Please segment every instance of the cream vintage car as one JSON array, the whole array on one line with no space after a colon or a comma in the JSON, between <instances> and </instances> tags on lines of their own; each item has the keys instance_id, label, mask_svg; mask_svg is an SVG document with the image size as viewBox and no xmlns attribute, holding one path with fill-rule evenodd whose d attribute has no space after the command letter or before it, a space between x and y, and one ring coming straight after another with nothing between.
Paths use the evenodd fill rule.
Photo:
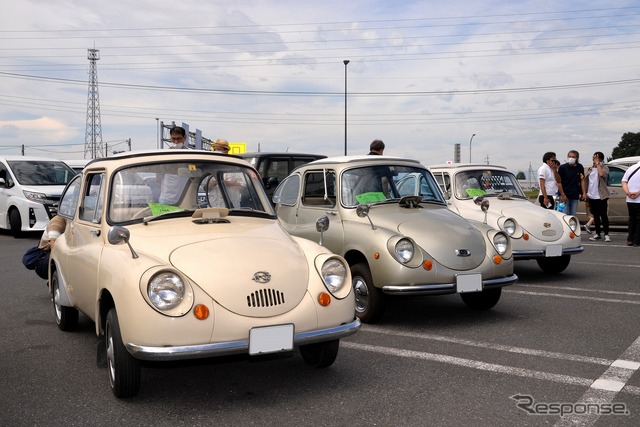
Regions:
<instances>
[{"instance_id":1,"label":"cream vintage car","mask_svg":"<svg viewBox=\"0 0 640 427\"><path fill-rule=\"evenodd\" d=\"M298 168L281 183L273 195L278 217L286 231L293 235L317 241L335 253L343 256L350 265L356 300L356 313L363 322L375 322L384 312L386 295L430 295L459 293L466 306L479 309L489 309L499 301L502 287L516 283L517 277L513 272L513 259L507 234L477 221L473 223L450 211L431 173L417 161L384 156L358 156L321 159ZM405 197L398 191L397 184L403 178L414 174L422 177L428 189L419 196L411 195Z\"/></svg>"},{"instance_id":2,"label":"cream vintage car","mask_svg":"<svg viewBox=\"0 0 640 427\"><path fill-rule=\"evenodd\" d=\"M503 167L479 164L448 164L429 167L443 191L451 210L470 220L486 221L490 226L503 230L510 236L515 260L535 259L542 270L548 273L560 273L568 267L572 256L582 252L580 225L577 218L554 210L545 209L529 201L520 186L514 174ZM482 200L488 209L485 213L481 206Z\"/></svg>"},{"instance_id":3,"label":"cream vintage car","mask_svg":"<svg viewBox=\"0 0 640 427\"><path fill-rule=\"evenodd\" d=\"M350 272L344 259L311 241L290 236L282 229L267 198L256 170L239 158L209 152L185 150L159 150L149 152L129 153L90 162L66 188L61 200L59 214L67 219L67 229L57 241L51 255L49 284L53 299L57 324L62 331L74 329L80 311L94 322L96 334L103 338L98 355L106 361L111 388L117 397L133 396L139 391L141 361L161 361L242 354L270 357L271 353L294 352L297 348L305 362L315 367L327 367L335 361L339 348L339 339L356 332L361 324L355 315Z\"/></svg>"}]
</instances>

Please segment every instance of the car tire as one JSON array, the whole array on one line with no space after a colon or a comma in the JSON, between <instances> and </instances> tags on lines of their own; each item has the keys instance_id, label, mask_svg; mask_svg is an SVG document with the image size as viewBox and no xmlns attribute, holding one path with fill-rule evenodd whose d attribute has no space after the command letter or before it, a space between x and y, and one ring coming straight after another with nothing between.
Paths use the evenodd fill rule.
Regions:
<instances>
[{"instance_id":1,"label":"car tire","mask_svg":"<svg viewBox=\"0 0 640 427\"><path fill-rule=\"evenodd\" d=\"M140 362L129 354L123 343L117 316L115 308L111 308L107 314L104 339L105 339L107 359L107 367L111 389L114 395L119 398L125 398L134 396L138 393L140 386Z\"/></svg>"},{"instance_id":2,"label":"car tire","mask_svg":"<svg viewBox=\"0 0 640 427\"><path fill-rule=\"evenodd\" d=\"M19 238L23 236L22 227L22 223L20 213L17 208L12 208L9 213L9 222L11 233L14 238Z\"/></svg>"},{"instance_id":3,"label":"car tire","mask_svg":"<svg viewBox=\"0 0 640 427\"><path fill-rule=\"evenodd\" d=\"M552 274L557 274L563 272L569 265L571 258L570 254L557 257L553 257L537 258L536 260L539 266L545 273Z\"/></svg>"},{"instance_id":4,"label":"car tire","mask_svg":"<svg viewBox=\"0 0 640 427\"><path fill-rule=\"evenodd\" d=\"M494 289L487 289L481 292L477 292L461 293L460 295L463 301L467 307L477 310L488 310L494 307L498 302L500 298L501 294L502 288L496 288Z\"/></svg>"},{"instance_id":5,"label":"car tire","mask_svg":"<svg viewBox=\"0 0 640 427\"><path fill-rule=\"evenodd\" d=\"M357 317L364 323L373 323L380 319L385 309L385 300L382 291L374 286L370 270L366 263L358 263L351 267L352 281L355 297L355 309Z\"/></svg>"},{"instance_id":6,"label":"car tire","mask_svg":"<svg viewBox=\"0 0 640 427\"><path fill-rule=\"evenodd\" d=\"M324 368L333 364L337 357L339 349L339 339L330 341L304 345L300 346L299 350L304 361L309 365L315 368Z\"/></svg>"},{"instance_id":7,"label":"car tire","mask_svg":"<svg viewBox=\"0 0 640 427\"><path fill-rule=\"evenodd\" d=\"M51 286L53 307L56 323L59 329L63 331L72 331L77 327L79 314L78 310L73 307L69 307L60 305L59 273L55 270L53 270L51 278Z\"/></svg>"}]
</instances>

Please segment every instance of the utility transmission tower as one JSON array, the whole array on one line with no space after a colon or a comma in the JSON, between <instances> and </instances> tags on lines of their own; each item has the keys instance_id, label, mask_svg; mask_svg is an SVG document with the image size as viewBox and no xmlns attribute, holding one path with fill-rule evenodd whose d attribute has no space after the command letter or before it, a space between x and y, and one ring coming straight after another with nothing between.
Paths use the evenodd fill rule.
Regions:
<instances>
[{"instance_id":1,"label":"utility transmission tower","mask_svg":"<svg viewBox=\"0 0 640 427\"><path fill-rule=\"evenodd\" d=\"M97 72L97 60L100 60L99 50L95 49L88 49L88 58L90 62L89 77L86 126L85 141L84 158L86 159L88 154L92 159L103 157L103 146L101 126L100 109Z\"/></svg>"}]
</instances>

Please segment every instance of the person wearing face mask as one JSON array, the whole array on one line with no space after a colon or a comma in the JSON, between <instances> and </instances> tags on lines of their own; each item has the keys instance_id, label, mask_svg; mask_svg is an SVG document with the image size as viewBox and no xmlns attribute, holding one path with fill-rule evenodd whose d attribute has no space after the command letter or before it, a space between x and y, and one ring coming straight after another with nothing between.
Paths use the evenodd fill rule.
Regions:
<instances>
[{"instance_id":1,"label":"person wearing face mask","mask_svg":"<svg viewBox=\"0 0 640 427\"><path fill-rule=\"evenodd\" d=\"M557 177L556 154L553 152L548 152L543 155L543 163L538 170L538 174L540 189L538 200L541 206L546 209L555 209L555 202L554 197L558 191L558 186L557 184L560 180L558 175Z\"/></svg>"},{"instance_id":2,"label":"person wearing face mask","mask_svg":"<svg viewBox=\"0 0 640 427\"><path fill-rule=\"evenodd\" d=\"M580 200L584 200L586 193L585 185L583 181L584 177L584 166L579 163L579 153L575 150L570 150L567 155L566 162L559 167L558 171L561 181L561 185L559 189L561 200L565 205L565 213L571 215L575 215Z\"/></svg>"},{"instance_id":3,"label":"person wearing face mask","mask_svg":"<svg viewBox=\"0 0 640 427\"><path fill-rule=\"evenodd\" d=\"M595 221L595 235L588 240L595 241L602 240L601 233L602 229L604 232L604 242L611 242L609 234L608 205L609 191L606 184L609 172L609 168L604 163L604 154L601 152L595 152L593 156L593 165L589 167L585 174L584 183L586 190L587 199L591 213L593 214Z\"/></svg>"}]
</instances>

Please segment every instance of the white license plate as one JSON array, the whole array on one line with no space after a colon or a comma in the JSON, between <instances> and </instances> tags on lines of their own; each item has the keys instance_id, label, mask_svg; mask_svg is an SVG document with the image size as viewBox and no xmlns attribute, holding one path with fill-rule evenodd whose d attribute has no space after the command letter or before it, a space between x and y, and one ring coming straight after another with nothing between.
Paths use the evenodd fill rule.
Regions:
<instances>
[{"instance_id":1,"label":"white license plate","mask_svg":"<svg viewBox=\"0 0 640 427\"><path fill-rule=\"evenodd\" d=\"M546 247L545 256L548 257L552 257L561 256L562 254L562 250L563 248L561 244L557 245L549 245Z\"/></svg>"},{"instance_id":2,"label":"white license plate","mask_svg":"<svg viewBox=\"0 0 640 427\"><path fill-rule=\"evenodd\" d=\"M474 292L478 292L482 291L482 278L481 274L471 274L467 275L456 275L457 293Z\"/></svg>"},{"instance_id":3,"label":"white license plate","mask_svg":"<svg viewBox=\"0 0 640 427\"><path fill-rule=\"evenodd\" d=\"M249 355L255 355L288 351L293 349L294 324L287 324L285 325L271 326L265 327L251 328L249 336Z\"/></svg>"}]
</instances>

